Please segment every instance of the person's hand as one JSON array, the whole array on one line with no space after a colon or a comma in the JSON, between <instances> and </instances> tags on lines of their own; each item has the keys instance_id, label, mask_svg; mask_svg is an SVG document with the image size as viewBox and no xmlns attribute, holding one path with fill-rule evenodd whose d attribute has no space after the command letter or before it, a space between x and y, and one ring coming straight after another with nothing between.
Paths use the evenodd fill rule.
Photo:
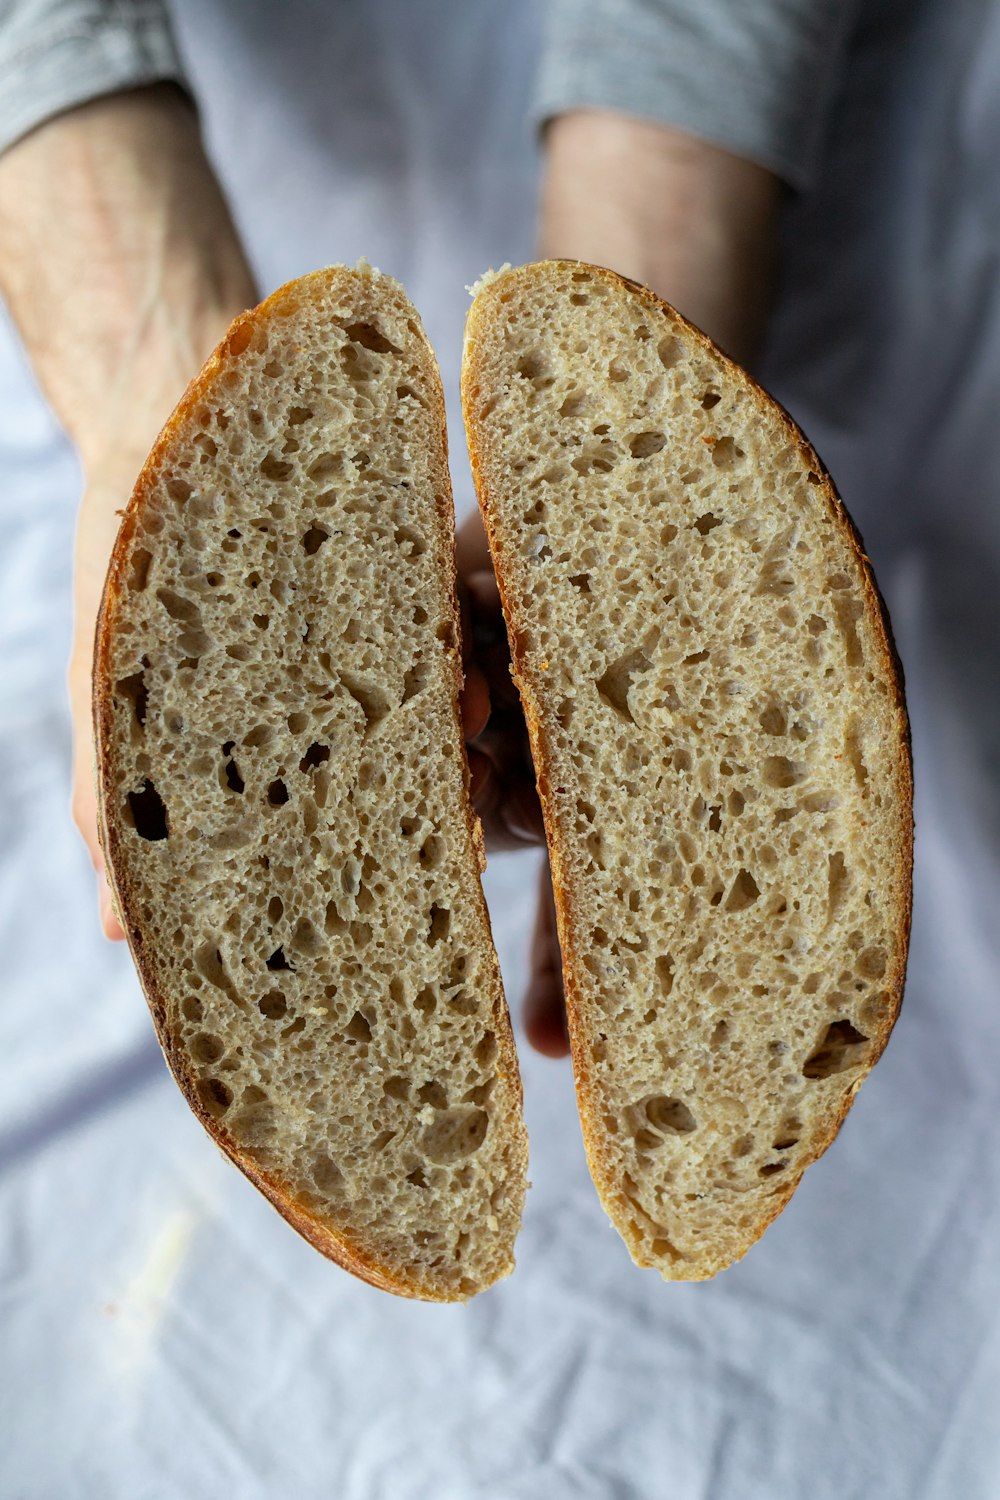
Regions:
<instances>
[{"instance_id":1,"label":"person's hand","mask_svg":"<svg viewBox=\"0 0 1000 1500\"><path fill-rule=\"evenodd\" d=\"M68 678L73 734L73 814L97 873L102 926L111 939L124 936L112 909L97 832L91 708L91 680L95 622L120 515L155 438L186 386L236 315L257 300L253 281L220 189L203 152L193 107L181 92L169 84L95 100L43 124L0 157L0 287L21 333L39 383L80 454L85 486L78 517L74 578L74 626Z\"/></svg>"},{"instance_id":2,"label":"person's hand","mask_svg":"<svg viewBox=\"0 0 1000 1500\"><path fill-rule=\"evenodd\" d=\"M546 843L527 732L516 689L510 675L510 657L499 595L481 517L476 512L459 528L457 551L460 601L462 605L465 684L462 700L463 723L467 740L473 803L483 823L488 848L510 850ZM530 1043L546 1056L561 1057L568 1053L561 965L550 874L546 865L542 870L537 917L530 952L530 976L523 1003L525 1028Z\"/></svg>"}]
</instances>

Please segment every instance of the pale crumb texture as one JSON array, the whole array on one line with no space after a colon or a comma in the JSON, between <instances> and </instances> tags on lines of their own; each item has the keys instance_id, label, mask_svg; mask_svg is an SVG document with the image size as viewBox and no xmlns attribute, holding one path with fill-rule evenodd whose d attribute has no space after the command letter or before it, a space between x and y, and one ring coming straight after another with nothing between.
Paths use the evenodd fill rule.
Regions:
<instances>
[{"instance_id":1,"label":"pale crumb texture","mask_svg":"<svg viewBox=\"0 0 1000 1500\"><path fill-rule=\"evenodd\" d=\"M467 429L534 749L556 885L578 1096L589 1159L602 1200L636 1260L672 1279L705 1279L741 1256L789 1198L805 1167L824 1150L888 1035L900 1004L909 920L912 825L908 734L900 681L874 584L851 527L817 458L785 413L706 339L648 292L594 267L551 261L493 278L470 310L463 383Z\"/></svg>"},{"instance_id":2,"label":"pale crumb texture","mask_svg":"<svg viewBox=\"0 0 1000 1500\"><path fill-rule=\"evenodd\" d=\"M413 309L397 284L369 268L327 270L289 285L234 327L169 424L139 482L113 560L98 646L97 713L104 834L119 902L164 1047L183 1090L223 1146L316 1247L387 1290L443 1301L469 1297L509 1271L525 1192L526 1148L516 1061L479 879L480 834L467 802L467 768L457 714L460 648L454 598L453 520L438 369Z\"/></svg>"}]
</instances>

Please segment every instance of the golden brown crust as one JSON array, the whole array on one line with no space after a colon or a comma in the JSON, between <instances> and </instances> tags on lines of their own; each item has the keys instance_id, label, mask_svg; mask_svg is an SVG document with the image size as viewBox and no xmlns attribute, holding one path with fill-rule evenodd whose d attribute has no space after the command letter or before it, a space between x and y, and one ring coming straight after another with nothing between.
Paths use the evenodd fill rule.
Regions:
<instances>
[{"instance_id":1,"label":"golden brown crust","mask_svg":"<svg viewBox=\"0 0 1000 1500\"><path fill-rule=\"evenodd\" d=\"M104 790L110 786L112 725L110 655L116 610L125 592L124 574L137 521L150 501L156 478L195 409L246 347L255 328L307 300L312 292L328 285L331 278L356 274L339 267L317 272L281 287L258 307L236 317L219 346L191 382L161 432L137 480L123 517L110 561L95 633L93 693L99 833L115 908L125 933L165 1059L189 1106L222 1151L264 1195L301 1236L325 1256L367 1283L400 1296L437 1301L465 1301L465 1294L433 1283L399 1277L295 1199L279 1181L259 1168L251 1153L240 1149L204 1107L188 1061L168 1029L166 1001L144 949L144 936L115 819L110 814ZM442 548L450 562L440 578L441 593L454 622L449 650L454 676L452 711L459 742L463 740L459 702L463 682L460 616L456 592L454 513L448 464L446 417L433 352L421 327L419 332L429 366L433 371L434 415L441 442L435 466L438 515ZM491 999L500 1059L499 1071L514 1091L519 1109L522 1091L509 1015L502 991L497 960L491 946L493 979ZM482 865L482 831L468 796L469 772L465 767L466 799L462 811L474 849ZM515 1160L522 1182L527 1168L527 1141L522 1128ZM490 922L478 878L474 888L487 935Z\"/></svg>"},{"instance_id":2,"label":"golden brown crust","mask_svg":"<svg viewBox=\"0 0 1000 1500\"><path fill-rule=\"evenodd\" d=\"M887 678L891 684L898 751L895 758L897 799L906 814L896 857L896 878L902 895L896 960L884 979L888 1001L883 1022L873 1040L869 1060L847 1094L824 1139L776 1193L739 1252L744 1255L787 1204L805 1171L833 1142L865 1077L884 1051L902 1003L911 917L913 845L911 740L903 687L903 675L887 612L859 532L818 455L787 411L695 325L647 288L607 268L566 260L540 263L502 272L487 281L469 311L462 371L463 411L473 476L499 588L510 644L513 677L520 694L533 756L548 845L563 966L567 1018L583 1138L591 1173L603 1202L609 1204L618 1197L618 1182L604 1167L600 1126L589 1110L590 1065L579 998L581 961L574 949L569 913L574 901L573 882L561 859L548 769L551 761L544 717L522 644L523 636L507 574L504 546L499 538L487 476L487 440L475 415L471 393L479 384L477 329L491 317L490 304L504 278L543 275L554 269L581 269L635 296L653 317L662 317L722 365L728 379L777 413L785 433L820 480L818 488L854 555ZM706 1255L701 1270L684 1272L687 1279L706 1280L731 1263L732 1257L714 1260ZM640 1254L635 1254L638 1264L652 1264Z\"/></svg>"}]
</instances>

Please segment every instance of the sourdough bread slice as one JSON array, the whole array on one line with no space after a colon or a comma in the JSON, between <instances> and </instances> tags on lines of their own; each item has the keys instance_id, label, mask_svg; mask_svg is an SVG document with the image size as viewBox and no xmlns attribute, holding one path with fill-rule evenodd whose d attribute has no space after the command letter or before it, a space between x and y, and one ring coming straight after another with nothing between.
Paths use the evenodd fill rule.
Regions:
<instances>
[{"instance_id":1,"label":"sourdough bread slice","mask_svg":"<svg viewBox=\"0 0 1000 1500\"><path fill-rule=\"evenodd\" d=\"M706 1279L742 1255L789 1199L805 1168L829 1145L864 1077L884 1047L900 1004L909 926L912 831L909 742L901 679L885 615L861 542L816 454L782 409L702 334L649 292L606 270L573 262L546 262L484 278L469 314L463 374L464 411L475 476L505 609L515 673L530 731L554 877L577 1092L590 1167L605 1206L636 1261L672 1279Z\"/></svg>"},{"instance_id":2,"label":"sourdough bread slice","mask_svg":"<svg viewBox=\"0 0 1000 1500\"><path fill-rule=\"evenodd\" d=\"M462 1300L509 1272L525 1189L526 1149L518 1071L480 880L482 834L467 797L467 769L457 703L462 677L443 399L436 363L414 309L397 283L366 267L321 271L288 285L236 323L175 410L137 481L111 561L96 644L95 707L102 834L113 890L164 1052L186 1099L223 1149L313 1246L369 1282L405 1296Z\"/></svg>"}]
</instances>

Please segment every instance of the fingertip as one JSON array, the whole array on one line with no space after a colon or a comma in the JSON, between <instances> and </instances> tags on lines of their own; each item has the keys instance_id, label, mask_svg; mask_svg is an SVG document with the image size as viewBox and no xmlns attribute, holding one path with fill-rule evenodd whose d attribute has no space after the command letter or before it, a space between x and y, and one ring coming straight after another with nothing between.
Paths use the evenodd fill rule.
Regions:
<instances>
[{"instance_id":1,"label":"fingertip","mask_svg":"<svg viewBox=\"0 0 1000 1500\"><path fill-rule=\"evenodd\" d=\"M112 942L124 941L126 935L115 913L109 888L106 883L102 880L99 887L99 906L101 926L105 937Z\"/></svg>"},{"instance_id":2,"label":"fingertip","mask_svg":"<svg viewBox=\"0 0 1000 1500\"><path fill-rule=\"evenodd\" d=\"M561 981L557 975L535 975L530 983L524 999L523 1018L526 1037L530 1045L542 1055L555 1059L563 1058L569 1055L570 1049Z\"/></svg>"}]
</instances>

